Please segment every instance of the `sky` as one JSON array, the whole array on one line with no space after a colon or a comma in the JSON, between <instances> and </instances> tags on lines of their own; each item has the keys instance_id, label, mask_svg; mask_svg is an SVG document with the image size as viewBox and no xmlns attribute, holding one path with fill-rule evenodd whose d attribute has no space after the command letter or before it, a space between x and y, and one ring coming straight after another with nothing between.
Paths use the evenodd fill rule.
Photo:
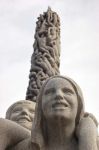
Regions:
<instances>
[{"instance_id":1,"label":"sky","mask_svg":"<svg viewBox=\"0 0 99 150\"><path fill-rule=\"evenodd\" d=\"M99 0L53 0L9 0L0 0L0 92L0 117L5 117L5 113L8 107L15 102L19 100L24 100L25 98L27 88L29 79L30 62L31 56L33 52L33 47L32 47L34 40L34 36L37 18L42 13L47 10L49 5L53 11L57 12L60 17L61 25L61 46L60 69L61 75L68 76L75 80L81 88L83 93L85 104L85 109L86 111L94 114L99 122L99 93L98 89L99 85L99 41L98 43L99 37Z\"/></svg>"}]
</instances>

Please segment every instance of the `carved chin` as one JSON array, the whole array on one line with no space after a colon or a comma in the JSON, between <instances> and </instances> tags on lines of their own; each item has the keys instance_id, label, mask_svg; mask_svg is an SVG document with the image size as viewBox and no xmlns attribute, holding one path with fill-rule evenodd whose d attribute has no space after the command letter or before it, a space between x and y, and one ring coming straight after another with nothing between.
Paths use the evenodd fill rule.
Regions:
<instances>
[{"instance_id":1,"label":"carved chin","mask_svg":"<svg viewBox=\"0 0 99 150\"><path fill-rule=\"evenodd\" d=\"M27 129L31 130L32 125L30 123L26 122L20 122L19 124L25 128L27 128Z\"/></svg>"},{"instance_id":2,"label":"carved chin","mask_svg":"<svg viewBox=\"0 0 99 150\"><path fill-rule=\"evenodd\" d=\"M71 115L71 111L70 108L65 107L61 106L56 106L58 107L54 107L50 113L47 115L46 113L46 118L52 119L51 118L53 119L54 118L70 118L72 114Z\"/></svg>"}]
</instances>

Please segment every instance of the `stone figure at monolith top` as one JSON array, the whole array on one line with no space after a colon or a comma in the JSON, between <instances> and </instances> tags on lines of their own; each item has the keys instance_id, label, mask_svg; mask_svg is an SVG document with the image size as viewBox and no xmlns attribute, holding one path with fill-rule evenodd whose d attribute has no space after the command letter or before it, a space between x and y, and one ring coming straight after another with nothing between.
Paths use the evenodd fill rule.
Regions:
<instances>
[{"instance_id":1,"label":"stone figure at monolith top","mask_svg":"<svg viewBox=\"0 0 99 150\"><path fill-rule=\"evenodd\" d=\"M60 60L59 61L60 53L60 20L58 15L49 8L48 7L48 11L43 13L39 18L38 16L38 20L36 23L35 39L34 46L33 44L34 51L31 58L31 66L29 78L29 84L27 90L26 97L27 101L29 99L33 101L36 101L37 96L41 87L43 83L48 77L59 74L59 70Z\"/></svg>"}]
</instances>

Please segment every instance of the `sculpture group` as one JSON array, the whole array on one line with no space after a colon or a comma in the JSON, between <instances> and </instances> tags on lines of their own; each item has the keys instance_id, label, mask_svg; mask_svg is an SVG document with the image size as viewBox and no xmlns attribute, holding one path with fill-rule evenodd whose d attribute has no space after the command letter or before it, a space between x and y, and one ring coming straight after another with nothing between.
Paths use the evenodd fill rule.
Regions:
<instances>
[{"instance_id":1,"label":"sculpture group","mask_svg":"<svg viewBox=\"0 0 99 150\"><path fill-rule=\"evenodd\" d=\"M99 150L98 141L98 128L97 130L98 124L96 118L91 114L85 112L84 105L84 99L80 88L75 81L68 77L63 76L59 74L59 57L60 53L59 48L59 19L58 15L49 8L47 12L40 16L38 19L36 31L37 34L35 36L37 41L35 41L34 52L31 59L30 79L28 89L27 88L26 100L19 101L9 107L6 113L6 119L0 118L0 150ZM50 68L48 68L48 64L50 64ZM55 64L50 61L52 60Z\"/></svg>"}]
</instances>

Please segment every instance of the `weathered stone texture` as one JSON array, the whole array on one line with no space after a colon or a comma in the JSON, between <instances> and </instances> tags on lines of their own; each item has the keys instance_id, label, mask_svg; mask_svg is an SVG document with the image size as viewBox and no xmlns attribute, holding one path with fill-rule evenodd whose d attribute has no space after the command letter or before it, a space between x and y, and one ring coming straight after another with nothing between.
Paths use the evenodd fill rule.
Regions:
<instances>
[{"instance_id":1,"label":"weathered stone texture","mask_svg":"<svg viewBox=\"0 0 99 150\"><path fill-rule=\"evenodd\" d=\"M39 16L41 17L38 17L38 21L36 22L36 26L35 39L34 46L33 44L34 51L31 58L31 67L29 77L29 84L27 89L26 98L27 99L29 99L33 101L36 101L39 90L41 88L42 84L48 77L59 74L59 70L60 62L59 58L60 56L60 20L56 12L54 12L49 8L48 7L48 11L43 13L44 14Z\"/></svg>"}]
</instances>

